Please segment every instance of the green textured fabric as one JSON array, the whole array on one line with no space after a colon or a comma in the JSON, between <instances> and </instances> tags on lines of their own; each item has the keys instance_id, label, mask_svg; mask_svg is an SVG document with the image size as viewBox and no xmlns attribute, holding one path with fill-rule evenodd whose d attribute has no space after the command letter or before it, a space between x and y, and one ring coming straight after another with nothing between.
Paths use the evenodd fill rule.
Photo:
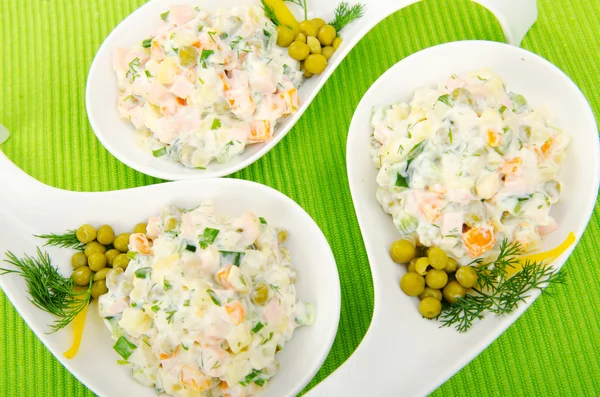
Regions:
<instances>
[{"instance_id":1,"label":"green textured fabric","mask_svg":"<svg viewBox=\"0 0 600 397\"><path fill-rule=\"evenodd\" d=\"M347 182L345 162L345 144L351 117L362 95L381 74L399 60L419 50L439 43L465 39L505 40L498 23L485 9L466 0L427 0L393 14L373 29L341 64L293 130L273 151L233 177L256 181L275 188L294 199L315 219L329 240L339 266L342 290L342 311L339 331L329 357L309 388L328 375L349 357L365 334L372 316L373 294L369 266L355 215ZM39 180L52 186L79 191L111 190L162 182L127 168L108 153L95 137L86 118L84 95L87 72L100 43L121 20L145 1L141 0L0 0L0 120L13 134L0 148L19 166ZM568 286L555 288L555 297L543 296L489 348L436 391L433 395L524 396L588 396L600 394L600 312L596 309L600 303L598 253L593 242L600 241L599 207L598 202L591 223L567 264ZM600 3L596 1L564 0L539 0L540 16L522 46L552 61L579 85L593 107L597 118L600 114L599 74L600 38L595 33L600 27ZM0 292L0 397L94 396L61 366L29 329L4 294Z\"/></svg>"}]
</instances>

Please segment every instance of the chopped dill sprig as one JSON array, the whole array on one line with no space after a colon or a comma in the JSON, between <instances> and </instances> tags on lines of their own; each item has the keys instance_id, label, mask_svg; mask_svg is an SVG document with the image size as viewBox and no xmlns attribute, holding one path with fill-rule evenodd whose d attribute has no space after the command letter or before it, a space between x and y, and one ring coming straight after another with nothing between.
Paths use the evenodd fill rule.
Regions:
<instances>
[{"instance_id":1,"label":"chopped dill sprig","mask_svg":"<svg viewBox=\"0 0 600 397\"><path fill-rule=\"evenodd\" d=\"M556 284L564 284L566 275L564 271L560 273L542 261L531 261L527 260L520 270L510 277L507 272L508 268L515 268L520 264L518 256L522 254L522 249L518 242L510 244L505 240L501 243L499 256L495 261L487 263L477 260L472 263L474 269L478 277L477 285L472 289L473 293L457 299L455 303L444 306L440 317L443 326L453 326L460 332L467 332L475 321L483 318L486 311L499 315L511 313L536 290L544 292L548 286Z\"/></svg>"},{"instance_id":2,"label":"chopped dill sprig","mask_svg":"<svg viewBox=\"0 0 600 397\"><path fill-rule=\"evenodd\" d=\"M266 17L272 21L275 25L276 26L280 26L281 24L277 17L273 8L264 1L266 0L261 0L262 7L264 11Z\"/></svg>"},{"instance_id":3,"label":"chopped dill sprig","mask_svg":"<svg viewBox=\"0 0 600 397\"><path fill-rule=\"evenodd\" d=\"M338 33L347 25L352 22L360 18L364 15L364 4L355 4L351 6L348 2L342 1L336 8L334 14L334 19L328 23L333 26Z\"/></svg>"},{"instance_id":4,"label":"chopped dill sprig","mask_svg":"<svg viewBox=\"0 0 600 397\"><path fill-rule=\"evenodd\" d=\"M85 247L78 239L76 235L76 230L69 230L63 234L49 234L35 235L35 237L41 238L47 240L44 246L55 246L61 248L72 248L76 250L83 251Z\"/></svg>"},{"instance_id":5,"label":"chopped dill sprig","mask_svg":"<svg viewBox=\"0 0 600 397\"><path fill-rule=\"evenodd\" d=\"M12 273L19 274L26 282L31 302L40 309L58 317L50 327L50 333L54 333L67 326L87 305L91 296L92 279L90 283L88 289L81 292L75 292L73 279L62 276L58 269L52 266L50 258L47 252L43 252L37 247L37 258L26 255L20 258L8 250L7 257L4 261L16 267L16 269L0 268L0 275Z\"/></svg>"}]
</instances>

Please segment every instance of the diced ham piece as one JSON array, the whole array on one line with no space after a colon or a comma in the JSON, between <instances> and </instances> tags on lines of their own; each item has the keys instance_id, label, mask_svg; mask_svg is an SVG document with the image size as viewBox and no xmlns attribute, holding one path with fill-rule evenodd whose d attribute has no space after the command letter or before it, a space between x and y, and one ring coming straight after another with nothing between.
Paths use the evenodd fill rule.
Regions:
<instances>
[{"instance_id":1,"label":"diced ham piece","mask_svg":"<svg viewBox=\"0 0 600 397\"><path fill-rule=\"evenodd\" d=\"M558 225L554 218L550 217L551 221L548 225L544 226L538 226L537 229L539 234L542 235L548 234L553 232L558 229Z\"/></svg>"},{"instance_id":2,"label":"diced ham piece","mask_svg":"<svg viewBox=\"0 0 600 397\"><path fill-rule=\"evenodd\" d=\"M150 85L147 93L149 101L154 104L158 106L165 104L173 98L173 94L166 89L162 84L155 82Z\"/></svg>"},{"instance_id":3,"label":"diced ham piece","mask_svg":"<svg viewBox=\"0 0 600 397\"><path fill-rule=\"evenodd\" d=\"M113 54L113 58L112 62L113 68L117 73L120 72L125 72L128 68L126 61L125 63L125 58L129 51L128 49L121 48L117 48Z\"/></svg>"},{"instance_id":4,"label":"diced ham piece","mask_svg":"<svg viewBox=\"0 0 600 397\"><path fill-rule=\"evenodd\" d=\"M174 5L169 8L169 20L176 25L179 26L183 25L192 20L195 16L195 10L189 5Z\"/></svg>"},{"instance_id":5,"label":"diced ham piece","mask_svg":"<svg viewBox=\"0 0 600 397\"><path fill-rule=\"evenodd\" d=\"M443 235L458 234L462 233L463 217L463 212L447 212L443 214L443 219L441 229L441 234Z\"/></svg>"},{"instance_id":6,"label":"diced ham piece","mask_svg":"<svg viewBox=\"0 0 600 397\"><path fill-rule=\"evenodd\" d=\"M173 84L170 89L173 94L181 98L186 98L190 97L193 93L195 85L189 82L186 78L182 76L178 76Z\"/></svg>"},{"instance_id":7,"label":"diced ham piece","mask_svg":"<svg viewBox=\"0 0 600 397\"><path fill-rule=\"evenodd\" d=\"M231 107L233 113L239 117L243 118L247 118L252 116L256 109L256 104L252 98L250 90L246 87L241 87L239 88L231 89L225 92L226 97L228 100Z\"/></svg>"},{"instance_id":8,"label":"diced ham piece","mask_svg":"<svg viewBox=\"0 0 600 397\"><path fill-rule=\"evenodd\" d=\"M143 127L145 123L144 118L144 114L143 107L139 106L130 111L130 119L131 121L134 125L136 129L139 129Z\"/></svg>"}]
</instances>

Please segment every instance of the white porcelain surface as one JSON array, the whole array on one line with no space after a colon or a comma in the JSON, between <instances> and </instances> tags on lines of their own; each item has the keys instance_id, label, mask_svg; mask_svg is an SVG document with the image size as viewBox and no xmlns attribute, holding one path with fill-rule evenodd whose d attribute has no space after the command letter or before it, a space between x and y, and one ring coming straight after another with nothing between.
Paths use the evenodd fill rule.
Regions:
<instances>
[{"instance_id":1,"label":"white porcelain surface","mask_svg":"<svg viewBox=\"0 0 600 397\"><path fill-rule=\"evenodd\" d=\"M296 203L281 193L260 184L236 179L211 179L175 182L119 191L96 193L77 193L50 188L32 179L19 170L0 151L0 256L5 260L4 253L8 249L20 256L24 253L34 256L36 246L44 243L33 234L60 232L75 228L84 223L112 225L117 232L130 230L132 226L159 212L164 206L172 204L188 208L199 205L203 200L212 199L218 212L237 217L248 210L266 218L271 225L289 230L288 246L298 272L297 293L300 299L313 302L318 310L314 326L298 328L290 342L278 356L281 365L280 370L263 395L267 397L295 396L313 377L328 354L337 331L340 309L340 287L336 264L327 240L309 215ZM54 318L30 304L23 279L16 275L0 275L0 285L26 322L54 355L82 382L98 395L104 397L157 396L153 389L139 385L131 376L129 368L116 364L120 356L112 349L113 343L110 334L98 315L95 302L88 314L81 350L73 360L66 360L61 354L69 348L72 338L71 327L52 335L45 334ZM48 248L51 258L64 274L70 274L70 257L73 252L68 249Z\"/></svg>"},{"instance_id":2,"label":"white porcelain surface","mask_svg":"<svg viewBox=\"0 0 600 397\"><path fill-rule=\"evenodd\" d=\"M389 257L388 248L399 236L390 216L384 213L375 197L377 170L370 161L369 150L371 130L369 123L372 107L401 101L409 101L415 88L425 85L435 86L453 73L461 74L486 66L505 79L509 90L523 94L534 107L546 103L552 108L559 124L572 138L560 175L564 183L562 200L550 211L559 224L559 229L544 240L544 250L557 246L572 230L579 240L590 218L598 192L600 158L597 126L591 110L586 100L575 84L557 68L537 55L515 47L494 42L466 41L445 44L424 50L404 59L390 69L375 82L362 99L353 117L347 141L347 167L352 196L372 271L375 296L375 308L370 328L358 349L337 371L308 393L307 397L345 396L352 397L366 396L389 397L426 395L465 365L494 340L528 308L535 298L536 294L511 315L500 317L489 315L467 333L461 334L451 328L439 328L439 323L423 319L418 311L418 300L403 294L398 284L407 267L395 264ZM574 245L553 264L558 268L562 266L572 251Z\"/></svg>"},{"instance_id":3,"label":"white porcelain surface","mask_svg":"<svg viewBox=\"0 0 600 397\"><path fill-rule=\"evenodd\" d=\"M289 131L310 104L318 92L339 64L353 47L371 28L385 17L402 8L419 0L373 0L366 2L365 15L359 21L347 26L343 31L344 42L331 59L328 67L324 73L307 80L299 89L299 97L301 105L298 111L279 125L273 138L265 143L248 146L242 154L226 164L211 163L206 170L188 169L177 163L155 157L136 146L134 138L134 128L129 122L119 119L116 102L118 92L116 76L112 69L112 54L117 47L128 47L145 39L160 23L159 15L172 4L188 3L201 6L210 11L214 10L218 7L229 7L242 4L256 4L258 0L152 0L135 11L116 27L106 39L98 51L90 69L86 90L86 104L88 116L93 129L101 143L118 159L132 168L149 175L169 180L215 177L225 176L246 167L264 155L278 143ZM536 0L476 0L495 14L504 30L508 41L518 45L525 34L537 17ZM309 18L318 16L328 20L332 19L334 10L340 0L308 0ZM289 8L299 11L292 3Z\"/></svg>"}]
</instances>

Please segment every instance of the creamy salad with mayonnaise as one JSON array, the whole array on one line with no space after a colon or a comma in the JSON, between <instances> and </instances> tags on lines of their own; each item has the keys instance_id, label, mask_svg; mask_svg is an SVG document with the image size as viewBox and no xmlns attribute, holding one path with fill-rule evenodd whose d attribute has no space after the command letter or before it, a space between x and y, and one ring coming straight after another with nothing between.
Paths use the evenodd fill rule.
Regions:
<instances>
[{"instance_id":1,"label":"creamy salad with mayonnaise","mask_svg":"<svg viewBox=\"0 0 600 397\"><path fill-rule=\"evenodd\" d=\"M242 153L248 144L268 141L273 135L278 122L299 109L298 88L302 82L302 73L299 69L299 63L290 57L285 49L276 46L277 34L274 23L267 19L260 5L252 5L222 8L211 14L198 7L187 5L173 5L160 16L161 27L146 39L130 48L119 48L114 52L113 66L118 78L118 109L121 117L131 122L136 130L136 142L143 148L152 152L154 156L179 162L186 167L204 169L211 162L225 163Z\"/></svg>"},{"instance_id":2,"label":"creamy salad with mayonnaise","mask_svg":"<svg viewBox=\"0 0 600 397\"><path fill-rule=\"evenodd\" d=\"M276 355L292 337L295 329L314 322L315 310L312 304L299 301L295 290L296 272L287 249L282 243L287 235L285 231L270 226L264 218L248 213L234 219L218 215L209 201L189 211L172 207L164 209L159 216L149 219L146 234L139 233L130 235L129 255L132 259L125 270L115 268L107 277L108 292L99 298L99 311L116 341L114 348L123 358L120 363L130 365L135 379L142 384L172 396L240 397L253 396L265 389L269 380L279 370Z\"/></svg>"},{"instance_id":3,"label":"creamy salad with mayonnaise","mask_svg":"<svg viewBox=\"0 0 600 397\"><path fill-rule=\"evenodd\" d=\"M400 234L426 246L438 246L465 265L476 258L497 255L499 244L505 239L519 242L525 252L539 248L543 235L557 229L557 223L550 214L551 207L559 200L562 184L557 176L569 142L569 136L558 127L550 110L545 106L533 109L522 95L507 91L505 82L486 68L461 76L453 75L436 88L422 87L415 90L413 100L375 108L372 117L372 161L380 170L377 176L377 198L386 213L390 214Z\"/></svg>"}]
</instances>

